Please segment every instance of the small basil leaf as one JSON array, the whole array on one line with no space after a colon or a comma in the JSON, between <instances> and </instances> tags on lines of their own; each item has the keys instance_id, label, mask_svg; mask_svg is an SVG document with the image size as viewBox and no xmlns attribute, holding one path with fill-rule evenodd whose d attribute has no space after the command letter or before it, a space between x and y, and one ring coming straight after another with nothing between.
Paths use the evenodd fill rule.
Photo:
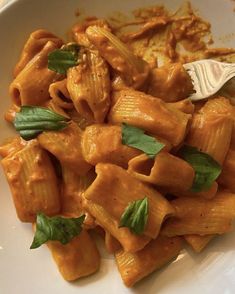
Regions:
<instances>
[{"instance_id":1,"label":"small basil leaf","mask_svg":"<svg viewBox=\"0 0 235 294\"><path fill-rule=\"evenodd\" d=\"M66 74L68 69L71 67L76 66L78 63L78 58L79 46L76 44L66 44L68 45L64 45L61 49L57 49L52 52L48 54L48 68L51 70L61 74Z\"/></svg>"},{"instance_id":2,"label":"small basil leaf","mask_svg":"<svg viewBox=\"0 0 235 294\"><path fill-rule=\"evenodd\" d=\"M32 243L29 249L34 249L39 247L43 244L50 240L55 241L59 241L63 244L66 244L72 240L75 236L79 235L82 230L82 225L85 218L85 214L77 218L65 218L57 216L53 217L48 217L42 213L38 213L36 223L36 230L34 238Z\"/></svg>"},{"instance_id":3,"label":"small basil leaf","mask_svg":"<svg viewBox=\"0 0 235 294\"><path fill-rule=\"evenodd\" d=\"M21 137L27 140L34 138L43 131L52 130L60 130L64 128L68 125L68 119L58 114L53 111L46 108L34 106L22 106L20 110L16 115L14 122L14 126L16 130L20 133Z\"/></svg>"},{"instance_id":4,"label":"small basil leaf","mask_svg":"<svg viewBox=\"0 0 235 294\"><path fill-rule=\"evenodd\" d=\"M153 158L164 148L165 144L162 143L155 139L155 138L148 135L144 134L144 130L141 129L124 123L122 125L122 144L130 146L140 150L144 152L148 157Z\"/></svg>"},{"instance_id":5,"label":"small basil leaf","mask_svg":"<svg viewBox=\"0 0 235 294\"><path fill-rule=\"evenodd\" d=\"M193 192L199 192L201 191L210 189L211 186L213 182L217 179L220 174L222 169L221 168L220 164L216 161L209 155L200 151L197 150L197 148L191 146L185 145L182 149L181 147L180 153L181 157L190 164L193 168L195 172L195 176L193 184L191 190Z\"/></svg>"},{"instance_id":6,"label":"small basil leaf","mask_svg":"<svg viewBox=\"0 0 235 294\"><path fill-rule=\"evenodd\" d=\"M120 220L120 224L119 227L128 227L131 231L132 232L136 234L142 234L145 228L147 222L148 216L148 198L146 197L143 199L137 200L130 203L125 210L122 215Z\"/></svg>"},{"instance_id":7,"label":"small basil leaf","mask_svg":"<svg viewBox=\"0 0 235 294\"><path fill-rule=\"evenodd\" d=\"M63 128L67 126L67 123L62 121L56 121L58 122L52 121L16 121L14 125L16 130L18 131L25 130L32 130L36 129L47 130L58 130Z\"/></svg>"}]
</instances>

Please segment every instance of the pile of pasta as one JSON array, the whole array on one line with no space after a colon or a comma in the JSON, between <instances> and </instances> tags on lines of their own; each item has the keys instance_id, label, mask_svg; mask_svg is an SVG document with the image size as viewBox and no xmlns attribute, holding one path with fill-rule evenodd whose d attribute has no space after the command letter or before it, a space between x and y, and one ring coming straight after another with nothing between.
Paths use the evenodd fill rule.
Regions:
<instances>
[{"instance_id":1,"label":"pile of pasta","mask_svg":"<svg viewBox=\"0 0 235 294\"><path fill-rule=\"evenodd\" d=\"M234 108L229 99L219 96L212 97L206 101L194 104L187 98L193 91L192 81L180 62L156 67L135 55L126 44L116 37L107 23L100 18L76 27L73 33L74 40L79 46L79 62L62 74L48 69L48 54L62 47L65 43L59 38L46 30L37 30L31 34L25 45L20 58L14 70L14 79L10 86L10 94L13 104L4 117L12 123L22 106L42 106L55 112L68 119L68 125L64 129L42 131L33 139L25 140L19 136L10 139L0 147L0 153L3 158L1 162L11 190L18 218L23 222L35 223L38 212L50 216L77 217L85 215L81 233L66 244L53 240L46 242L64 279L71 281L91 274L97 271L100 265L100 256L91 232L96 230L104 239L105 247L109 253L114 254L117 266L125 285L130 287L143 278L176 258L184 246L183 241L191 245L196 252L200 252L215 236L232 231L232 221L235 216L235 147ZM191 191L195 176L195 169L177 153L184 144L190 145L211 156L222 168L222 172L209 188L199 192ZM123 124L139 128L165 146L153 158L139 149L123 144L122 133ZM145 197L148 201L148 218L142 234L137 234L128 228L120 226L120 218L128 205Z\"/></svg>"}]
</instances>

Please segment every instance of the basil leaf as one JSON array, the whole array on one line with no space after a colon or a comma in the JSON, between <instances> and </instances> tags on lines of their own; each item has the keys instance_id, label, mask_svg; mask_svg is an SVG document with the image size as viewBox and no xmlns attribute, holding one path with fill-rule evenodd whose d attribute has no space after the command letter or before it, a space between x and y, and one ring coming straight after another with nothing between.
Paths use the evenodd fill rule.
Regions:
<instances>
[{"instance_id":1,"label":"basil leaf","mask_svg":"<svg viewBox=\"0 0 235 294\"><path fill-rule=\"evenodd\" d=\"M156 140L155 138L148 135L144 134L144 130L141 129L124 123L122 125L122 144L130 146L140 150L144 152L148 157L153 158L164 148L165 144L162 143Z\"/></svg>"},{"instance_id":2,"label":"basil leaf","mask_svg":"<svg viewBox=\"0 0 235 294\"><path fill-rule=\"evenodd\" d=\"M34 249L39 247L43 244L50 240L56 241L60 241L62 244L66 244L72 240L75 236L79 235L82 230L82 225L85 218L85 214L77 218L65 218L57 216L53 217L48 217L42 213L38 213L36 223L36 230L34 238L32 243L29 249Z\"/></svg>"},{"instance_id":3,"label":"basil leaf","mask_svg":"<svg viewBox=\"0 0 235 294\"><path fill-rule=\"evenodd\" d=\"M48 68L51 70L56 72L60 74L66 74L68 69L71 67L76 66L78 63L78 53L80 48L77 44L73 43L72 44L68 44L63 46L61 49L57 49L52 52L48 54Z\"/></svg>"},{"instance_id":4,"label":"basil leaf","mask_svg":"<svg viewBox=\"0 0 235 294\"><path fill-rule=\"evenodd\" d=\"M148 198L146 197L143 199L137 200L130 203L125 210L121 217L119 227L128 227L133 233L138 234L142 234L145 228L146 222L147 224L148 212Z\"/></svg>"},{"instance_id":5,"label":"basil leaf","mask_svg":"<svg viewBox=\"0 0 235 294\"><path fill-rule=\"evenodd\" d=\"M20 133L21 137L27 140L34 138L39 134L44 131L49 130L60 130L64 128L68 125L68 119L58 114L53 111L46 108L33 106L22 106L20 110L16 115L14 122L14 126L16 130Z\"/></svg>"},{"instance_id":6,"label":"basil leaf","mask_svg":"<svg viewBox=\"0 0 235 294\"><path fill-rule=\"evenodd\" d=\"M217 179L220 174L222 169L219 163L213 159L210 155L207 154L197 150L197 148L190 146L186 145L180 150L180 154L184 160L188 162L193 168L195 172L195 176L193 184L191 190L193 192L199 192L201 191L210 189L211 186L213 182Z\"/></svg>"}]
</instances>

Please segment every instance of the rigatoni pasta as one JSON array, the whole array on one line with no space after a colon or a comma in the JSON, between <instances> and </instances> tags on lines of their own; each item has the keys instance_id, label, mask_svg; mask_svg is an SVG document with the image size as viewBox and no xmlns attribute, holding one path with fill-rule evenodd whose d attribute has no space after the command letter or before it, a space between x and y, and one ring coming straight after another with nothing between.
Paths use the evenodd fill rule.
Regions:
<instances>
[{"instance_id":1,"label":"rigatoni pasta","mask_svg":"<svg viewBox=\"0 0 235 294\"><path fill-rule=\"evenodd\" d=\"M194 103L188 98L193 91L193 83L182 63L191 61L184 51L200 51L199 56L203 57L205 47L200 37L205 35L205 23L189 9L184 17L179 10L176 14L170 14L162 7L136 11L137 21L118 26L113 19L109 20L90 17L74 25L72 29L72 40L67 43L46 30L37 30L29 36L14 71L14 79L10 85L11 105L4 118L13 125L20 135L6 141L0 148L3 169L11 190L18 217L21 221L34 223L35 233L30 249L39 248L43 243L48 246L61 274L66 281L72 281L95 273L100 267L100 257L94 236L99 231L108 254L113 254L124 285L131 287L146 276L170 262L179 255L184 244L183 239L197 252L201 252L215 236L231 231L235 213L235 192L234 107L228 98L215 95L206 101ZM134 24L140 26L133 32L124 32L124 28ZM162 48L166 56L161 61L162 53ZM183 56L177 49L183 48Z\"/></svg>"}]
</instances>

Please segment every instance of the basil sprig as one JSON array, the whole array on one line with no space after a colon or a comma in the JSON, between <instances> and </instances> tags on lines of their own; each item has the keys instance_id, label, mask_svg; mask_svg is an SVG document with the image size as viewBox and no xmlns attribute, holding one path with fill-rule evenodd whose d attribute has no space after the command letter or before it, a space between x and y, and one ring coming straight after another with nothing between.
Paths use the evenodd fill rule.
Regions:
<instances>
[{"instance_id":1,"label":"basil sprig","mask_svg":"<svg viewBox=\"0 0 235 294\"><path fill-rule=\"evenodd\" d=\"M145 228L147 222L148 216L148 199L146 196L145 198L131 202L126 208L123 213L121 217L119 227L128 227L131 231L132 232L136 234L142 234Z\"/></svg>"},{"instance_id":2,"label":"basil sprig","mask_svg":"<svg viewBox=\"0 0 235 294\"><path fill-rule=\"evenodd\" d=\"M65 218L57 216L53 217L48 217L42 213L38 213L36 221L36 230L34 238L32 243L29 249L34 249L39 247L43 244L50 240L56 241L60 241L62 244L66 244L72 240L75 236L79 235L82 230L82 225L85 218L85 214L77 218Z\"/></svg>"},{"instance_id":3,"label":"basil sprig","mask_svg":"<svg viewBox=\"0 0 235 294\"><path fill-rule=\"evenodd\" d=\"M16 130L20 133L21 137L27 140L34 138L43 131L48 130L60 130L64 128L68 125L68 119L60 115L53 111L46 108L33 106L22 106L20 110L16 115L13 123Z\"/></svg>"},{"instance_id":4,"label":"basil sprig","mask_svg":"<svg viewBox=\"0 0 235 294\"><path fill-rule=\"evenodd\" d=\"M71 67L75 66L78 64L78 60L80 47L76 43L72 43L70 44L64 45L61 49L57 49L48 54L48 68L51 70L56 72L60 74L66 74L68 69Z\"/></svg>"},{"instance_id":5,"label":"basil sprig","mask_svg":"<svg viewBox=\"0 0 235 294\"><path fill-rule=\"evenodd\" d=\"M181 157L190 164L193 168L195 172L195 176L193 184L191 190L193 192L199 192L201 191L210 189L211 186L213 182L217 179L220 174L222 169L219 163L216 161L209 155L200 151L199 152L197 148L187 145L186 145L181 148L180 153Z\"/></svg>"},{"instance_id":6,"label":"basil sprig","mask_svg":"<svg viewBox=\"0 0 235 294\"><path fill-rule=\"evenodd\" d=\"M158 140L151 136L144 134L145 131L139 128L123 123L122 126L122 144L130 146L140 150L144 152L148 157L153 158L164 148L165 144L162 143L158 141Z\"/></svg>"}]
</instances>

